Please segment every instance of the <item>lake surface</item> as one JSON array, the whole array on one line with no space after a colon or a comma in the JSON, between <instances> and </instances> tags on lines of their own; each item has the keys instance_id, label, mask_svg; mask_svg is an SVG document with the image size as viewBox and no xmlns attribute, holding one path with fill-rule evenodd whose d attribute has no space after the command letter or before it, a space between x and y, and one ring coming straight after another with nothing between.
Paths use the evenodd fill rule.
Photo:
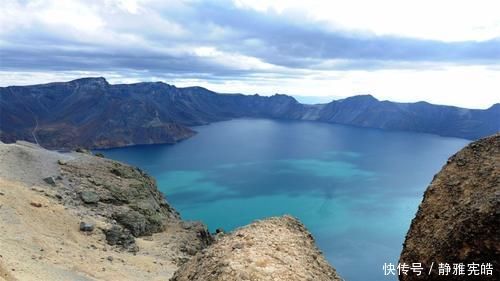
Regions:
<instances>
[{"instance_id":1,"label":"lake surface","mask_svg":"<svg viewBox=\"0 0 500 281\"><path fill-rule=\"evenodd\" d=\"M199 133L194 137L175 145L152 145L106 150L102 152L108 157L141 167L157 179L160 190L167 195L167 199L181 214L184 219L204 221L212 231L220 227L228 231L257 219L276 215L291 214L301 219L313 234L319 247L345 280L361 281L396 280L383 275L382 267L385 262L397 263L404 238L427 186L449 157L470 141L424 134L366 129L315 122L283 121L256 119L237 119L194 128Z\"/></svg>"}]
</instances>

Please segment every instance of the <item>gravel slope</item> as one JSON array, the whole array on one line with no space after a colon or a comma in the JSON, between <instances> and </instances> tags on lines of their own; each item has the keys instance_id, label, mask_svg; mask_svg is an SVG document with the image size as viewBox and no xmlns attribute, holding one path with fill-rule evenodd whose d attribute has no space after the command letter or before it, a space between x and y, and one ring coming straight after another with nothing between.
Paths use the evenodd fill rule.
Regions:
<instances>
[{"instance_id":1,"label":"gravel slope","mask_svg":"<svg viewBox=\"0 0 500 281\"><path fill-rule=\"evenodd\" d=\"M30 143L19 142L15 144L0 144L0 279L49 281L66 280L168 280L181 264L206 245L206 230L201 223L181 221L176 210L171 208L156 188L154 180L138 169L118 162L84 153L60 153L46 150ZM118 227L118 241L125 236L129 244L111 244L107 233L113 226ZM90 233L79 230L81 221L95 227ZM48 176L52 181L44 181Z\"/></svg>"}]
</instances>

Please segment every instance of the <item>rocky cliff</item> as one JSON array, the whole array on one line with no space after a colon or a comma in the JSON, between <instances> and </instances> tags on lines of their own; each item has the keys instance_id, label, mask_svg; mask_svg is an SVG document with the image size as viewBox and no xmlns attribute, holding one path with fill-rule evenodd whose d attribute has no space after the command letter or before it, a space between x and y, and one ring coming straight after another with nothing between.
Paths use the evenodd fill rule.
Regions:
<instances>
[{"instance_id":1,"label":"rocky cliff","mask_svg":"<svg viewBox=\"0 0 500 281\"><path fill-rule=\"evenodd\" d=\"M167 280L179 266L197 252L209 245L212 239L205 226L198 222L186 222L181 220L178 213L171 207L156 187L155 181L141 170L121 163L92 155L84 151L63 154L46 150L32 144L20 142L15 144L0 144L0 279L13 280Z\"/></svg>"},{"instance_id":2,"label":"rocky cliff","mask_svg":"<svg viewBox=\"0 0 500 281\"><path fill-rule=\"evenodd\" d=\"M357 96L319 105L306 105L298 103L294 98L284 95L265 97L257 95L219 94L200 87L179 88L161 82L111 85L103 78L84 78L68 82L52 83L40 85L0 87L0 140L10 143L20 139L35 142L49 149L73 149L77 147L96 148L106 148L140 144L173 143L191 137L194 133L188 126L207 124L212 122L242 117L272 118L298 120L308 120L393 130L404 130L475 139L500 131L500 105L496 105L486 110L475 110L424 103L397 103L386 101L379 101L371 96Z\"/></svg>"},{"instance_id":3,"label":"rocky cliff","mask_svg":"<svg viewBox=\"0 0 500 281\"><path fill-rule=\"evenodd\" d=\"M500 276L499 260L500 256L500 133L472 143L450 158L445 166L435 177L426 191L422 202L407 234L400 260L400 264L422 263L426 273L419 276L413 273L399 275L401 280L499 280ZM463 263L464 270L462 275L453 265ZM492 275L484 275L490 267ZM446 274L446 263L450 268ZM440 266L443 271L440 276ZM432 275L427 275L430 270Z\"/></svg>"},{"instance_id":4,"label":"rocky cliff","mask_svg":"<svg viewBox=\"0 0 500 281\"><path fill-rule=\"evenodd\" d=\"M174 275L171 281L216 281L220 280L235 281L241 280L298 281L319 281L342 280L316 247L312 236L298 220L289 216L283 216L257 221L249 225L236 230L232 233L221 238L211 246L196 255L181 267Z\"/></svg>"}]
</instances>

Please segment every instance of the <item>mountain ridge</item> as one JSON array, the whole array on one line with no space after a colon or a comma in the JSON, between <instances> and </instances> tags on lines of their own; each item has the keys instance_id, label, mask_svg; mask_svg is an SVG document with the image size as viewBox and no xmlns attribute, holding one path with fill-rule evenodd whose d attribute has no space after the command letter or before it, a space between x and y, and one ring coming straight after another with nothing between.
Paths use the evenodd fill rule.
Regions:
<instances>
[{"instance_id":1,"label":"mountain ridge","mask_svg":"<svg viewBox=\"0 0 500 281\"><path fill-rule=\"evenodd\" d=\"M370 95L353 96L323 104L302 104L291 96L280 94L269 96L234 94L220 94L198 86L181 88L162 82L144 82L129 84L109 84L104 77L87 77L65 82L55 82L37 85L0 87L0 140L10 143L20 140L36 142L47 148L63 150L73 149L77 147L98 148L108 148L141 144L174 143L193 136L195 132L188 127L244 117L316 121L378 129L410 131L473 139L496 133L500 130L500 104L496 104L487 109L468 109L451 106L434 105L426 102L408 103L399 103L387 101L380 101Z\"/></svg>"}]
</instances>

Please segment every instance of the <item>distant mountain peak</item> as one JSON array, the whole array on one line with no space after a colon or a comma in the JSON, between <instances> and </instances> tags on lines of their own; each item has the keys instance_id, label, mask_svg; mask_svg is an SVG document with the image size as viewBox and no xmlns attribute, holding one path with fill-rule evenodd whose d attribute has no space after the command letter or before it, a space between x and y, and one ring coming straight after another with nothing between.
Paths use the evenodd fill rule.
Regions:
<instances>
[{"instance_id":1,"label":"distant mountain peak","mask_svg":"<svg viewBox=\"0 0 500 281\"><path fill-rule=\"evenodd\" d=\"M366 95L357 95L349 97L339 100L340 101L351 101L368 102L376 102L380 101L373 96L369 94L364 94Z\"/></svg>"},{"instance_id":2,"label":"distant mountain peak","mask_svg":"<svg viewBox=\"0 0 500 281\"><path fill-rule=\"evenodd\" d=\"M500 103L496 103L494 104L490 107L486 110L500 110Z\"/></svg>"},{"instance_id":3,"label":"distant mountain peak","mask_svg":"<svg viewBox=\"0 0 500 281\"><path fill-rule=\"evenodd\" d=\"M279 94L277 93L271 96L270 97L270 98L282 100L287 100L295 102L297 102L297 101L294 97L284 94Z\"/></svg>"},{"instance_id":4,"label":"distant mountain peak","mask_svg":"<svg viewBox=\"0 0 500 281\"><path fill-rule=\"evenodd\" d=\"M87 84L91 84L106 85L110 85L104 77L84 77L86 78L81 78L70 81L70 83Z\"/></svg>"},{"instance_id":5,"label":"distant mountain peak","mask_svg":"<svg viewBox=\"0 0 500 281\"><path fill-rule=\"evenodd\" d=\"M356 95L351 98L355 98L360 99L373 100L377 101L379 100L372 95L370 94L365 94L363 95Z\"/></svg>"}]
</instances>

